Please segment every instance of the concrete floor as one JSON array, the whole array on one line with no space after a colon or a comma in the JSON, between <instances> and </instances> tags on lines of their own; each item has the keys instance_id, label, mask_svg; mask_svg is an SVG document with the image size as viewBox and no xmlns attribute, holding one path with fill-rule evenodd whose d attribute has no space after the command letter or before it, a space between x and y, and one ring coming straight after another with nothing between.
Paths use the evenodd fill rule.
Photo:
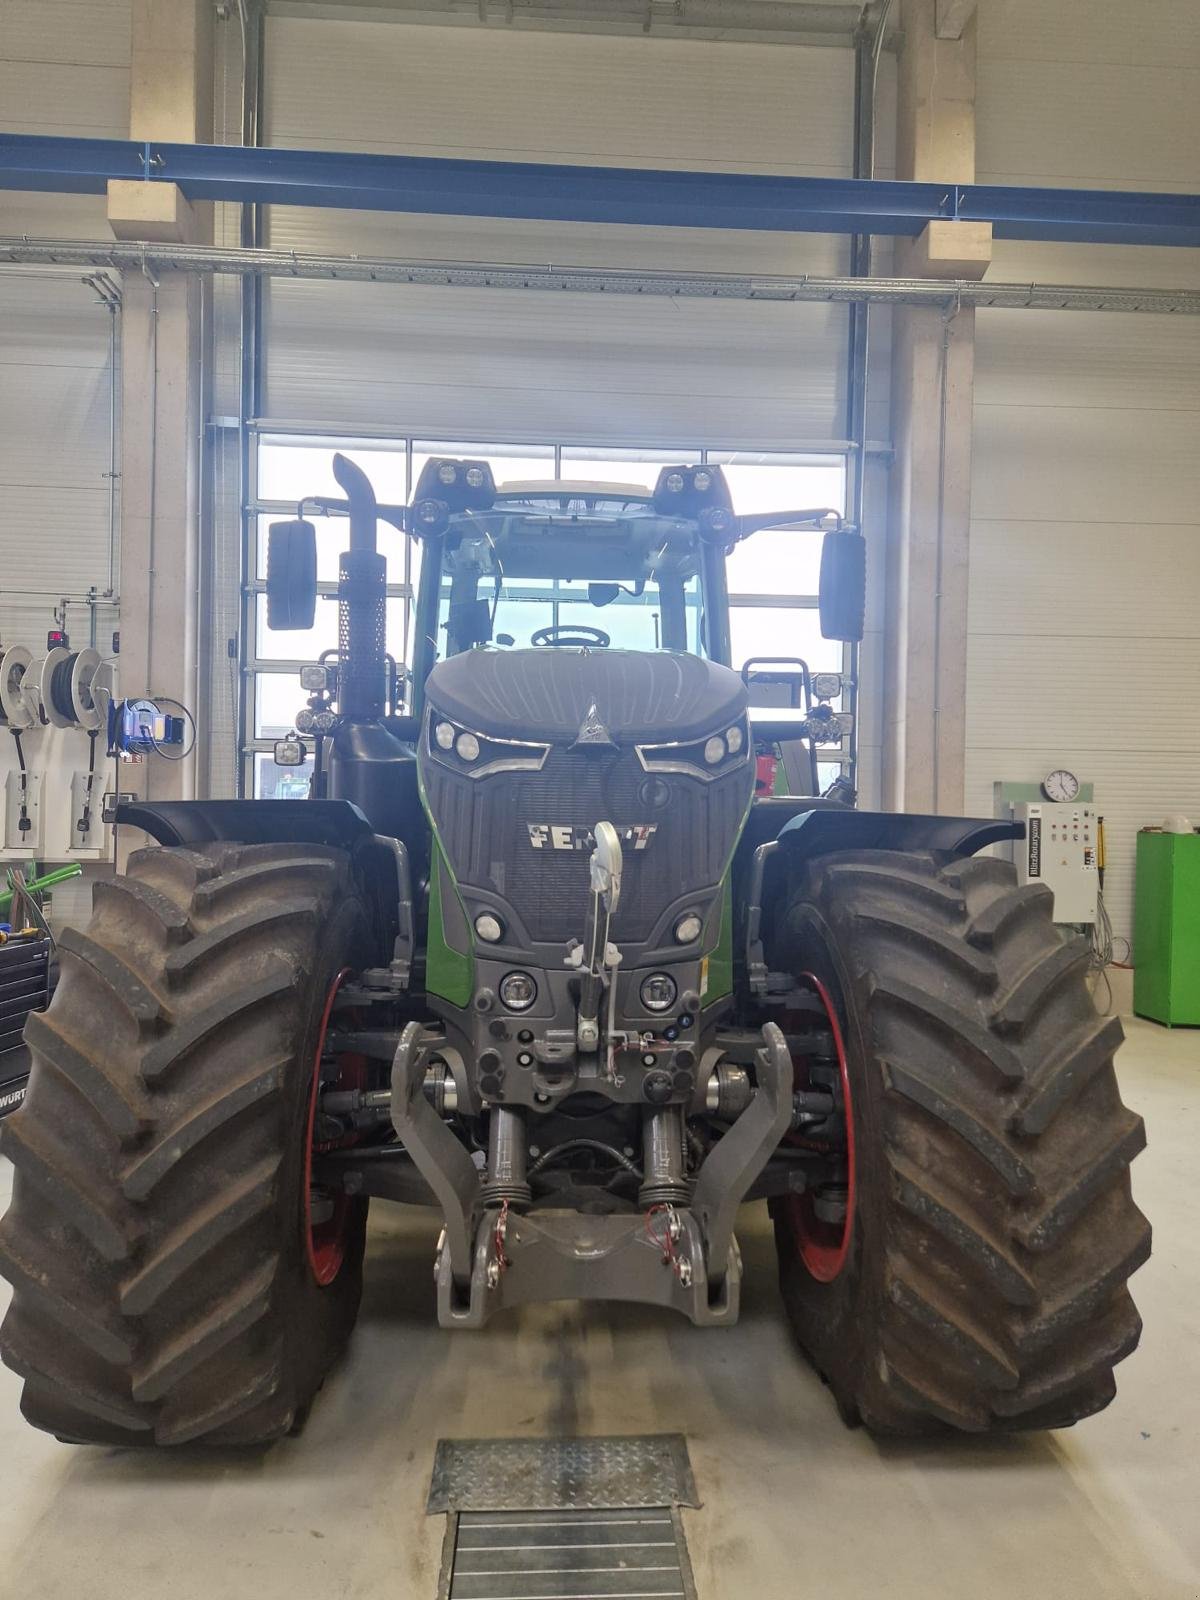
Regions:
<instances>
[{"instance_id":1,"label":"concrete floor","mask_svg":"<svg viewBox=\"0 0 1200 1600\"><path fill-rule=\"evenodd\" d=\"M438 1436L684 1431L705 1506L685 1516L701 1600L850 1600L987 1600L1193 1600L1200 1595L1200 1216L1195 1180L1200 1122L1200 1034L1132 1022L1120 1066L1127 1100L1147 1118L1151 1145L1135 1166L1135 1193L1156 1226L1156 1254L1134 1284L1147 1327L1140 1350L1121 1368L1119 1398L1109 1410L1070 1432L997 1441L885 1446L843 1428L819 1382L792 1349L780 1314L765 1215L747 1211L741 1233L748 1274L741 1325L715 1333L636 1308L549 1307L502 1318L483 1334L444 1334L435 1327L430 1264L436 1228L421 1215L378 1205L369 1248L367 1296L349 1360L326 1386L305 1434L259 1457L156 1455L63 1446L27 1427L17 1412L18 1380L0 1370L0 1600L243 1600L433 1600L444 1521L422 1514L434 1446ZM10 1170L0 1171L0 1202L7 1197Z\"/></svg>"}]
</instances>

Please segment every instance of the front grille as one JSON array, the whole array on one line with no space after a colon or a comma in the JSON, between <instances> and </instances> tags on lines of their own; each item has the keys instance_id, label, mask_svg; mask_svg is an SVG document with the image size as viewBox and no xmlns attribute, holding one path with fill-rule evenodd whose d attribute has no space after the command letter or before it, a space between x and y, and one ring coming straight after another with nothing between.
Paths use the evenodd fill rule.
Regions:
<instances>
[{"instance_id":1,"label":"front grille","mask_svg":"<svg viewBox=\"0 0 1200 1600\"><path fill-rule=\"evenodd\" d=\"M749 765L711 783L674 774L648 778L632 749L597 756L555 747L540 772L503 773L473 781L429 760L423 768L426 790L443 844L460 885L492 891L511 907L536 942L561 942L579 931L589 883L589 850L534 849L530 843L529 825L588 828L605 819L620 829L651 823L657 828L644 851L626 847L622 892L612 937L636 943L646 941L664 908L689 891L712 887L721 877L749 797Z\"/></svg>"}]
</instances>

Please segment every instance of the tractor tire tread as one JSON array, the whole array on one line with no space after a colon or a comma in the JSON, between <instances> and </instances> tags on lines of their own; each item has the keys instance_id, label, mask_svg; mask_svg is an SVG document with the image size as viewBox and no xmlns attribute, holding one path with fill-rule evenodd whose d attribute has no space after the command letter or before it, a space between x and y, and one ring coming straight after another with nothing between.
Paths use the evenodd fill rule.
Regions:
<instances>
[{"instance_id":1,"label":"tractor tire tread","mask_svg":"<svg viewBox=\"0 0 1200 1600\"><path fill-rule=\"evenodd\" d=\"M859 1038L862 1107L856 1107L858 1160L878 1163L869 1180L871 1243L859 1229L842 1284L816 1284L800 1262L784 1209L775 1216L783 1294L799 1341L832 1388L840 1409L879 1432L980 1431L1069 1425L1107 1404L1115 1390L1112 1368L1137 1345L1140 1325L1126 1282L1150 1254L1150 1226L1132 1200L1128 1168L1146 1141L1142 1119L1121 1103L1112 1059L1123 1035L1119 1021L1098 1016L1085 981L1086 944L1055 929L1046 892L1018 886L1010 864L982 857L948 862L933 853L850 851L799 868L766 942L771 970L800 972L832 959ZM852 1305L864 1330L853 1351L846 1348Z\"/></svg>"},{"instance_id":2,"label":"tractor tire tread","mask_svg":"<svg viewBox=\"0 0 1200 1600\"><path fill-rule=\"evenodd\" d=\"M128 875L100 888L89 931L64 930L62 977L51 1006L30 1024L31 1081L24 1105L4 1122L0 1143L15 1168L13 1201L0 1227L0 1272L14 1288L0 1335L0 1355L25 1381L22 1409L32 1423L68 1440L111 1444L263 1443L285 1435L306 1408L354 1323L361 1281L362 1206L342 1272L327 1290L315 1285L305 1260L298 1190L314 1035L336 950L321 943L333 921L350 944L365 939L365 918L347 855L325 847L221 845L195 849L147 849L130 856Z\"/></svg>"}]
</instances>

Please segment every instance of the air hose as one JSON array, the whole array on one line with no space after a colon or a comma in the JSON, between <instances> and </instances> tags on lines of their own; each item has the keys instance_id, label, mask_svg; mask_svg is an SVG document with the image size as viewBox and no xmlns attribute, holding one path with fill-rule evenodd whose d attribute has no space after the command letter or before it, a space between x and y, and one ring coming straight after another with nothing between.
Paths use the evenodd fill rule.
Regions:
<instances>
[{"instance_id":1,"label":"air hose","mask_svg":"<svg viewBox=\"0 0 1200 1600\"><path fill-rule=\"evenodd\" d=\"M28 772L24 756L21 731L12 726L11 731L16 749L20 774L20 795L18 828L22 836L31 830L32 823L28 813Z\"/></svg>"},{"instance_id":2,"label":"air hose","mask_svg":"<svg viewBox=\"0 0 1200 1600\"><path fill-rule=\"evenodd\" d=\"M76 719L76 711L72 689L72 677L80 652L71 652L57 662L52 671L49 689L49 697L54 709L64 718L73 723Z\"/></svg>"}]
</instances>

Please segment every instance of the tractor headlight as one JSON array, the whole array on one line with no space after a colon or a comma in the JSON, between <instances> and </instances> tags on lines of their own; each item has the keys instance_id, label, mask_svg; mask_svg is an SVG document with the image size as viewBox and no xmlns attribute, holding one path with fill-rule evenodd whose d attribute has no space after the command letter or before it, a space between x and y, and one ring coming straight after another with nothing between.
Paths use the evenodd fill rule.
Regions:
<instances>
[{"instance_id":1,"label":"tractor headlight","mask_svg":"<svg viewBox=\"0 0 1200 1600\"><path fill-rule=\"evenodd\" d=\"M508 974L501 980L499 987L499 997L503 1005L511 1011L520 1012L528 1010L535 1002L537 995L537 986L533 977L526 972L516 971Z\"/></svg>"},{"instance_id":2,"label":"tractor headlight","mask_svg":"<svg viewBox=\"0 0 1200 1600\"><path fill-rule=\"evenodd\" d=\"M688 913L679 919L674 928L674 937L677 943L686 945L692 943L700 937L703 925L701 917L694 913Z\"/></svg>"},{"instance_id":3,"label":"tractor headlight","mask_svg":"<svg viewBox=\"0 0 1200 1600\"><path fill-rule=\"evenodd\" d=\"M415 521L420 531L429 535L440 533L448 523L448 509L442 501L432 498L422 498L414 504L413 513Z\"/></svg>"},{"instance_id":4,"label":"tractor headlight","mask_svg":"<svg viewBox=\"0 0 1200 1600\"><path fill-rule=\"evenodd\" d=\"M482 913L475 918L474 928L480 938L489 943L498 943L503 936L504 928L499 918L490 913Z\"/></svg>"},{"instance_id":5,"label":"tractor headlight","mask_svg":"<svg viewBox=\"0 0 1200 1600\"><path fill-rule=\"evenodd\" d=\"M421 469L414 495L414 505L429 499L443 503L449 517L467 510L486 510L492 506L495 496L495 483L488 461L431 457Z\"/></svg>"},{"instance_id":6,"label":"tractor headlight","mask_svg":"<svg viewBox=\"0 0 1200 1600\"><path fill-rule=\"evenodd\" d=\"M664 486L671 494L681 494L685 486L685 480L682 474L677 472L672 472L667 475L664 481Z\"/></svg>"},{"instance_id":7,"label":"tractor headlight","mask_svg":"<svg viewBox=\"0 0 1200 1600\"><path fill-rule=\"evenodd\" d=\"M441 715L434 709L431 714L427 732L424 737L429 755L449 768L473 779L483 777L498 771L540 771L548 756L551 745L547 743L501 739L466 728Z\"/></svg>"},{"instance_id":8,"label":"tractor headlight","mask_svg":"<svg viewBox=\"0 0 1200 1600\"><path fill-rule=\"evenodd\" d=\"M705 493L712 487L712 474L707 469L699 468L693 473L692 483L695 489L700 492Z\"/></svg>"},{"instance_id":9,"label":"tractor headlight","mask_svg":"<svg viewBox=\"0 0 1200 1600\"><path fill-rule=\"evenodd\" d=\"M678 990L675 981L668 973L651 973L642 981L639 992L641 1003L648 1012L661 1013L669 1010L677 998Z\"/></svg>"},{"instance_id":10,"label":"tractor headlight","mask_svg":"<svg viewBox=\"0 0 1200 1600\"><path fill-rule=\"evenodd\" d=\"M749 734L744 718L724 731L684 743L640 744L635 747L639 762L647 773L677 773L707 781L724 777L747 765Z\"/></svg>"}]
</instances>

